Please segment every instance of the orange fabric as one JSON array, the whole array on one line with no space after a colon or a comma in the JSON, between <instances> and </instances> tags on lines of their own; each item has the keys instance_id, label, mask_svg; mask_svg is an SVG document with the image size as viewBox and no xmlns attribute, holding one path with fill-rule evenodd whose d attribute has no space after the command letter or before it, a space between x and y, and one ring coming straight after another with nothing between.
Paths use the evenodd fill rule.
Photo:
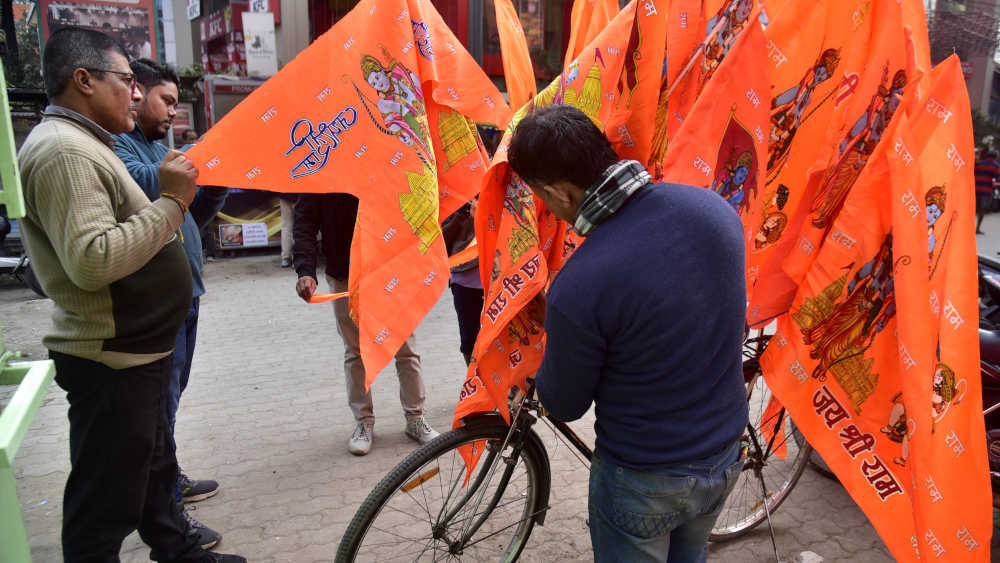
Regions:
<instances>
[{"instance_id":1,"label":"orange fabric","mask_svg":"<svg viewBox=\"0 0 1000 563\"><path fill-rule=\"evenodd\" d=\"M776 334L762 360L765 377L811 444L817 449L869 518L897 561L935 560L988 561L992 520L978 364L977 310L971 123L967 96L957 57L937 67L919 103L900 105L914 111L897 113L850 189L792 304L791 314L780 317ZM915 97L916 84L908 86L906 97Z\"/></svg>"},{"instance_id":2,"label":"orange fabric","mask_svg":"<svg viewBox=\"0 0 1000 563\"><path fill-rule=\"evenodd\" d=\"M668 146L677 136L678 132L702 91L744 30L757 20L761 6L758 0L729 0L725 2L702 3L698 8L696 2L671 3L670 29L668 33L668 50L667 79L662 85L656 114L651 153L647 165L655 180L661 180Z\"/></svg>"},{"instance_id":3,"label":"orange fabric","mask_svg":"<svg viewBox=\"0 0 1000 563\"><path fill-rule=\"evenodd\" d=\"M449 257L449 267L455 267L478 257L478 247L476 242L474 239L467 247L460 251Z\"/></svg>"},{"instance_id":4,"label":"orange fabric","mask_svg":"<svg viewBox=\"0 0 1000 563\"><path fill-rule=\"evenodd\" d=\"M637 8L638 17L634 18L624 64L617 88L616 108L608 121L619 125L607 129L605 133L616 148L620 157L644 163L649 159L656 122L649 117L656 114L661 87L664 77L669 14L664 1L640 4Z\"/></svg>"},{"instance_id":5,"label":"orange fabric","mask_svg":"<svg viewBox=\"0 0 1000 563\"><path fill-rule=\"evenodd\" d=\"M815 6L802 3L789 4L767 28L773 80L771 127L765 196L749 211L751 238L763 237L764 243L750 247L748 255L748 321L754 326L787 311L804 271L802 267L790 274L785 268L785 260L800 247L809 250L815 243L801 239L811 201L804 203L815 191L824 171L838 149L844 135L858 120L865 108L854 108L863 98L868 104L876 94L884 64L898 64L901 31L898 12L880 4L878 13L873 13L872 5L860 2L836 2ZM779 212L784 219L777 228L765 228L765 220ZM881 36L883 44L895 38L896 46L872 43ZM872 24L879 17L880 25Z\"/></svg>"},{"instance_id":6,"label":"orange fabric","mask_svg":"<svg viewBox=\"0 0 1000 563\"><path fill-rule=\"evenodd\" d=\"M537 92L532 64L525 34L511 0L494 0L496 18L506 85L511 108L520 108L535 96Z\"/></svg>"},{"instance_id":7,"label":"orange fabric","mask_svg":"<svg viewBox=\"0 0 1000 563\"><path fill-rule=\"evenodd\" d=\"M900 5L896 2L875 4L872 8L873 25L868 53L864 60L856 94L842 103L845 111L835 116L833 128L823 145L820 162L826 162L817 170L813 170L791 223L802 223L796 244L789 251L781 268L794 281L801 280L819 254L815 251L825 243L837 215L842 209L847 195L867 164L900 106L904 87L913 83L914 71L906 66L908 62Z\"/></svg>"},{"instance_id":8,"label":"orange fabric","mask_svg":"<svg viewBox=\"0 0 1000 563\"><path fill-rule=\"evenodd\" d=\"M713 74L668 148L662 170L663 181L709 188L723 196L744 220L750 203L762 197L763 177L767 154L767 138L769 111L767 97L770 87L767 73L746 73L745 69L764 67L767 56L767 46L763 28L753 22L732 45L730 53Z\"/></svg>"},{"instance_id":9,"label":"orange fabric","mask_svg":"<svg viewBox=\"0 0 1000 563\"><path fill-rule=\"evenodd\" d=\"M335 300L348 297L350 292L340 292L336 293L314 293L307 302L313 304L324 303Z\"/></svg>"},{"instance_id":10,"label":"orange fabric","mask_svg":"<svg viewBox=\"0 0 1000 563\"><path fill-rule=\"evenodd\" d=\"M187 155L199 166L201 183L272 191L310 193L349 192L360 198L349 285L351 309L359 324L362 356L369 385L431 308L448 283L448 263L438 222L475 195L487 164L471 120L505 125L510 112L496 88L458 41L430 3L416 0L362 0L352 11L222 119Z\"/></svg>"},{"instance_id":11,"label":"orange fabric","mask_svg":"<svg viewBox=\"0 0 1000 563\"><path fill-rule=\"evenodd\" d=\"M575 248L576 238L567 234L568 226L549 212L508 167L506 152L511 135L519 120L535 107L564 103L578 107L603 129L616 127L615 123L607 121L613 114L623 119L628 116L619 112L617 88L628 53L627 49L637 13L634 2L618 15L561 76L540 92L533 101L516 113L494 158L477 206L476 229L485 297L482 325L455 412L454 425L459 426L463 417L475 413L497 410L508 418L507 393L513 385L524 387L525 378L533 374L540 363L544 343L543 322L545 306L543 290ZM471 467L479 454L468 449L463 453Z\"/></svg>"},{"instance_id":12,"label":"orange fabric","mask_svg":"<svg viewBox=\"0 0 1000 563\"><path fill-rule=\"evenodd\" d=\"M617 0L575 0L573 6L571 14L570 36L568 41L564 63L564 68L569 66L580 54L586 46L590 44L604 29L608 24L619 12Z\"/></svg>"}]
</instances>

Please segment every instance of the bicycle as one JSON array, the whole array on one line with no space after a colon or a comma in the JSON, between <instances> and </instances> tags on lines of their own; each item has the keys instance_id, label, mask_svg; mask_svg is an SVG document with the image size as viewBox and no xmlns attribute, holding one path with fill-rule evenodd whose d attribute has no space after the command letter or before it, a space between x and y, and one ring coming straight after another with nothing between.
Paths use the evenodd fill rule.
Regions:
<instances>
[{"instance_id":1,"label":"bicycle","mask_svg":"<svg viewBox=\"0 0 1000 563\"><path fill-rule=\"evenodd\" d=\"M533 395L533 383L529 378L527 394L514 386L509 402L512 424L508 424L498 413L481 413L463 420L463 426L446 433L411 453L377 484L359 508L342 538L335 561L351 562L360 557L376 561L453 559L517 561L535 525L543 525L549 506L551 479L548 454L539 436L532 427L541 417L589 462L594 452L564 423L548 417ZM782 407L769 414L770 392L760 372L759 359L770 337L760 334L744 342L744 375L751 418L741 441L742 475L726 502L710 538L714 542L740 537L767 519L787 497L804 470L812 450ZM459 447L477 448L481 456L470 474Z\"/></svg>"}]
</instances>

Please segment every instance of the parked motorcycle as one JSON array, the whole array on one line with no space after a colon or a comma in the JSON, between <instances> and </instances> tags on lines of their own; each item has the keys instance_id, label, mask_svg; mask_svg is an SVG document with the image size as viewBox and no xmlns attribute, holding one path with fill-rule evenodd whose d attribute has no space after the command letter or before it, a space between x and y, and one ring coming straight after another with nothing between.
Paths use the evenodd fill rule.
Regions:
<instances>
[{"instance_id":1,"label":"parked motorcycle","mask_svg":"<svg viewBox=\"0 0 1000 563\"><path fill-rule=\"evenodd\" d=\"M982 392L984 421L987 435L988 452L994 507L1000 509L1000 261L979 255L980 341Z\"/></svg>"},{"instance_id":2,"label":"parked motorcycle","mask_svg":"<svg viewBox=\"0 0 1000 563\"><path fill-rule=\"evenodd\" d=\"M10 275L34 291L38 296L47 297L31 268L30 260L20 244L19 232L15 232L11 221L4 214L0 213L0 275ZM8 246L16 246L16 251L12 255L8 255Z\"/></svg>"}]
</instances>

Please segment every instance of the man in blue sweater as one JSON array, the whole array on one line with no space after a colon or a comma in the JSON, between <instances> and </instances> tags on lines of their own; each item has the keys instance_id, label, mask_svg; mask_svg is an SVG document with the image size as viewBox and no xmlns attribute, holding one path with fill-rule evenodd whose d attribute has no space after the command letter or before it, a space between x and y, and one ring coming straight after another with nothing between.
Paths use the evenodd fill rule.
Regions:
<instances>
[{"instance_id":1,"label":"man in blue sweater","mask_svg":"<svg viewBox=\"0 0 1000 563\"><path fill-rule=\"evenodd\" d=\"M641 163L619 160L606 136L579 110L570 106L549 106L525 117L518 125L508 151L510 166L554 214L587 237L552 283L546 298L546 350L536 378L537 396L555 418L566 421L580 418L596 402L596 450L590 476L589 522L596 561L656 561L687 562L704 560L709 533L740 473L739 440L749 420L740 361L745 321L744 253L743 230L737 214L721 197L709 190L674 184L653 184Z\"/></svg>"},{"instance_id":2,"label":"man in blue sweater","mask_svg":"<svg viewBox=\"0 0 1000 563\"><path fill-rule=\"evenodd\" d=\"M170 68L147 59L141 59L130 64L143 99L136 112L136 126L131 132L115 135L115 152L124 163L129 173L151 200L161 197L157 168L169 149L158 141L167 135L175 115L179 95L177 74ZM173 352L171 378L166 402L167 416L172 437L180 397L188 383L195 346L199 311L199 298L205 291L202 275L202 243L200 232L223 206L228 190L224 188L201 187L184 215L184 221L179 230L180 238L190 266L193 285L193 299L186 318L179 331ZM192 480L179 470L177 493L177 502L195 502L215 495L218 491L218 483L212 480ZM184 511L184 516L190 527L189 533L197 535L199 543L205 549L211 548L221 539L221 535L200 523Z\"/></svg>"}]
</instances>

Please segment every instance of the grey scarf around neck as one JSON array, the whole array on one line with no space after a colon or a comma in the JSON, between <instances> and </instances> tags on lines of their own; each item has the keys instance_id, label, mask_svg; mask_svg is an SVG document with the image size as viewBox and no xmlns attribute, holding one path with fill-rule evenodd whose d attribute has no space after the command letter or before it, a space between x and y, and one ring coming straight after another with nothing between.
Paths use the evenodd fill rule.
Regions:
<instances>
[{"instance_id":1,"label":"grey scarf around neck","mask_svg":"<svg viewBox=\"0 0 1000 563\"><path fill-rule=\"evenodd\" d=\"M587 189L579 206L573 228L580 236L588 236L594 228L613 214L639 189L652 181L651 174L636 160L622 160L606 168L598 181Z\"/></svg>"}]
</instances>

